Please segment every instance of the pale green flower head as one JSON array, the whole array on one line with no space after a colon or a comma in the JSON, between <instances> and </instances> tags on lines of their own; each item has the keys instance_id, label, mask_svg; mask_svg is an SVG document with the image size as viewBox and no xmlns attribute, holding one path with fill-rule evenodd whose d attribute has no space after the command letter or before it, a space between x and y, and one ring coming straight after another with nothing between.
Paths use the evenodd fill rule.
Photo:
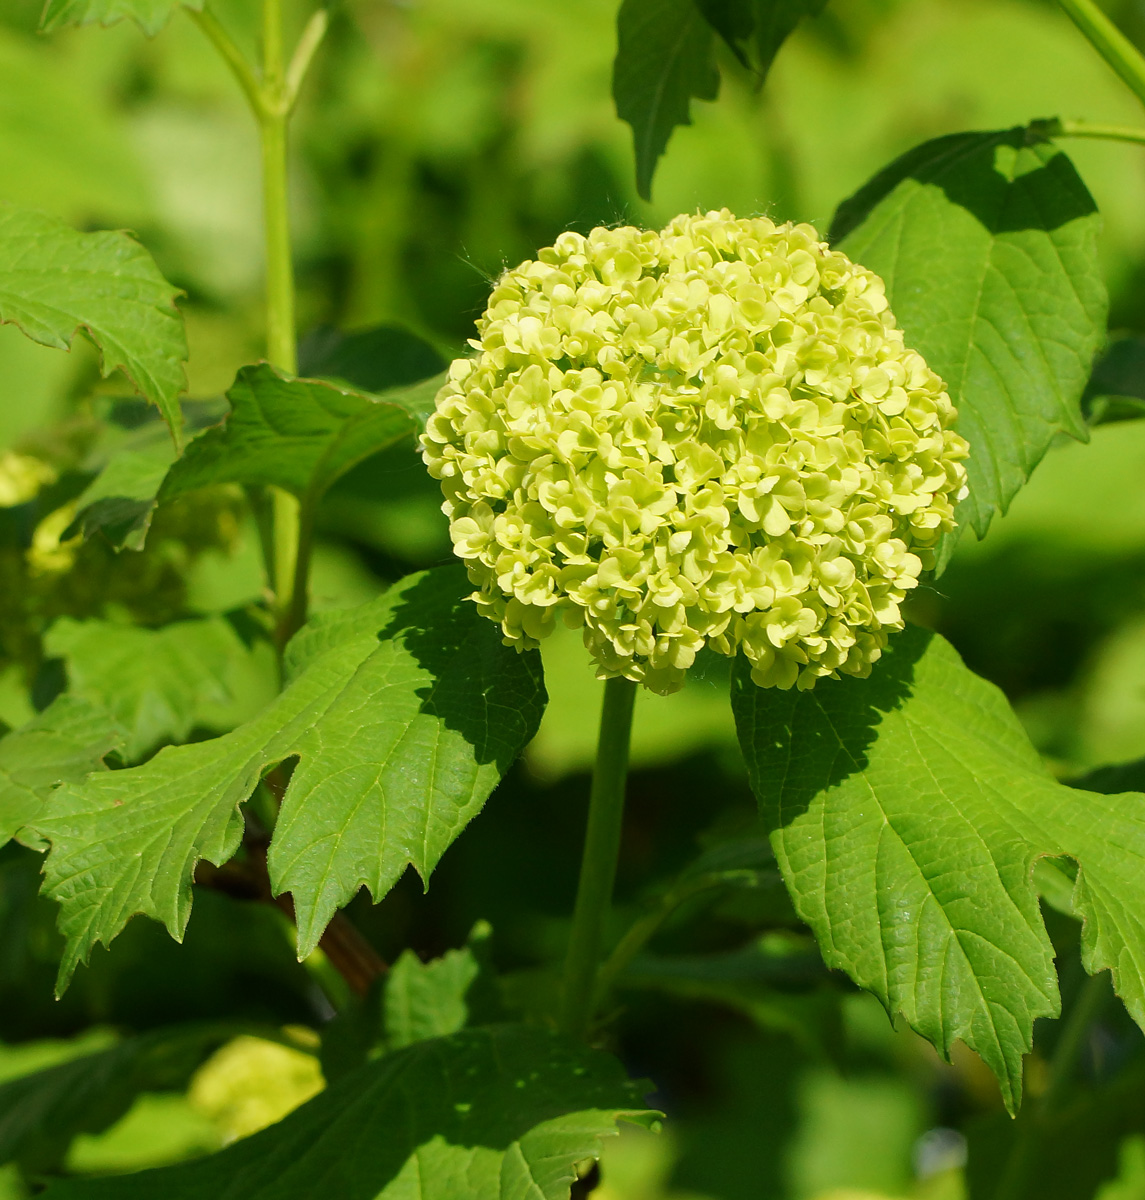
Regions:
<instances>
[{"instance_id":1,"label":"pale green flower head","mask_svg":"<svg viewBox=\"0 0 1145 1200\"><path fill-rule=\"evenodd\" d=\"M953 504L965 494L967 443L951 429L956 413L942 382L897 330L879 277L826 246L811 226L736 218L724 210L676 218L660 233L628 227L569 234L501 277L479 322L474 356L454 361L422 440L424 461L442 486L455 552L466 561L478 605L520 649L535 647L561 619L582 631L601 678L624 676L661 693L676 690L702 646L731 657L743 649L758 685L810 688L820 676L866 675L902 619L899 604L933 561L937 539L954 526Z\"/></svg>"}]
</instances>

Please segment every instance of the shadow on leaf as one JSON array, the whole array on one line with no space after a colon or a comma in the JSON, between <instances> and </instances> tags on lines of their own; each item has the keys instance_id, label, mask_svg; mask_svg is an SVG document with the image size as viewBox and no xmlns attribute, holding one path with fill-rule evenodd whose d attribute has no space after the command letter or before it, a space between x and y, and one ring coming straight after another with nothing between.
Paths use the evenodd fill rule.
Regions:
<instances>
[{"instance_id":1,"label":"shadow on leaf","mask_svg":"<svg viewBox=\"0 0 1145 1200\"><path fill-rule=\"evenodd\" d=\"M396 639L433 681L417 689L423 714L437 718L446 729L459 733L474 749L474 757L479 764L495 763L502 774L513 764L521 745L533 735L547 700L538 651L532 650L508 660L498 627L489 620L476 621L469 596L473 590L462 564L452 564L429 571L407 589L378 634L379 641ZM507 699L513 703L498 703L497 692Z\"/></svg>"},{"instance_id":2,"label":"shadow on leaf","mask_svg":"<svg viewBox=\"0 0 1145 1200\"><path fill-rule=\"evenodd\" d=\"M839 206L830 228L829 241L836 244L862 224L877 205L906 179L942 189L948 200L969 212L993 235L1027 230L1052 231L1096 212L1096 206L1067 156L1033 128L1017 127L1006 131L951 134L922 144L897 159Z\"/></svg>"},{"instance_id":3,"label":"shadow on leaf","mask_svg":"<svg viewBox=\"0 0 1145 1200\"><path fill-rule=\"evenodd\" d=\"M761 813L769 829L774 830L804 813L818 794L863 771L884 715L902 706L911 694L914 671L935 635L930 631L911 626L893 638L867 679L848 677L821 680L809 691L760 688L751 681L749 665L744 658L737 662L732 684L732 703L742 747L750 772L759 778ZM775 756L773 749L785 749L787 753Z\"/></svg>"}]
</instances>

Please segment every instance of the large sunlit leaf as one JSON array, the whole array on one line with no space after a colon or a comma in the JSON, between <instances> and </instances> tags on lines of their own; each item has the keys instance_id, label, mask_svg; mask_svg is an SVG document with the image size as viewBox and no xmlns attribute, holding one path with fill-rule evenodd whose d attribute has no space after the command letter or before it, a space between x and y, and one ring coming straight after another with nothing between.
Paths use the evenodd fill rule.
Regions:
<instances>
[{"instance_id":1,"label":"large sunlit leaf","mask_svg":"<svg viewBox=\"0 0 1145 1200\"><path fill-rule=\"evenodd\" d=\"M268 855L274 891L293 893L301 956L314 949L331 915L364 885L380 900L410 863L426 880L439 858L472 817L536 730L545 700L539 658L504 647L497 626L477 613L463 568L451 566L409 577L375 602L315 619L287 647L288 686L261 714L222 737L189 745L165 747L145 764L59 789L33 827L53 844L45 865L45 891L61 904L60 926L69 941L59 974L62 983L97 942L108 943L135 912L153 916L180 938L190 913L192 872L201 858L220 866L236 852L243 828L239 810L265 770L289 757L298 756Z\"/></svg>"},{"instance_id":2,"label":"large sunlit leaf","mask_svg":"<svg viewBox=\"0 0 1145 1200\"><path fill-rule=\"evenodd\" d=\"M999 1077L1005 1102L1014 1109L1021 1098L1022 1056L1030 1047L1034 1019L1059 1012L1052 948L1042 922L1031 871L1042 855L1073 859L1079 868L1072 906L1084 919L1083 960L1090 973L1111 968L1116 989L1138 1024L1145 1023L1145 795L1106 796L1062 786L1048 774L1000 690L970 672L943 638L910 628L894 640L869 679L825 680L807 692L757 688L744 668L733 679L733 703L749 774L799 915L813 927L827 964L846 971L946 1054L959 1038L978 1052Z\"/></svg>"},{"instance_id":3,"label":"large sunlit leaf","mask_svg":"<svg viewBox=\"0 0 1145 1200\"><path fill-rule=\"evenodd\" d=\"M0 203L0 322L15 324L36 342L66 350L77 332L84 331L101 350L103 374L122 369L140 393L156 405L177 437L182 425L177 396L184 387L187 350L182 318L174 303L177 291L163 278L147 250L124 232L81 233L52 217Z\"/></svg>"},{"instance_id":4,"label":"large sunlit leaf","mask_svg":"<svg viewBox=\"0 0 1145 1200\"><path fill-rule=\"evenodd\" d=\"M718 92L719 75L712 56L714 35L692 0L623 0L618 17L618 46L613 75L613 95L619 117L628 122L633 129L638 193L645 198L650 198L652 175L675 126L689 124L691 99L714 100Z\"/></svg>"},{"instance_id":5,"label":"large sunlit leaf","mask_svg":"<svg viewBox=\"0 0 1145 1200\"><path fill-rule=\"evenodd\" d=\"M123 733L103 706L65 694L24 725L0 739L0 844L7 842L38 814L50 793L61 783L78 781L102 768L104 758L122 745Z\"/></svg>"},{"instance_id":6,"label":"large sunlit leaf","mask_svg":"<svg viewBox=\"0 0 1145 1200\"><path fill-rule=\"evenodd\" d=\"M204 485L227 482L276 485L298 495L320 496L337 478L366 457L413 435L419 425L419 410L424 392L437 390L436 384L397 389L380 398L332 383L286 377L267 364L242 368L227 395L232 409L224 422L194 439L170 471L159 493L160 502Z\"/></svg>"},{"instance_id":7,"label":"large sunlit leaf","mask_svg":"<svg viewBox=\"0 0 1145 1200\"><path fill-rule=\"evenodd\" d=\"M567 1200L577 1163L599 1157L602 1138L615 1134L618 1119L648 1125L657 1117L643 1105L644 1086L628 1081L614 1058L538 1029L522 1026L495 1026L419 1042L357 1069L273 1126L199 1162L117 1178L67 1181L54 1184L44 1195L53 1200L313 1200L317 1196L362 1200Z\"/></svg>"},{"instance_id":8,"label":"large sunlit leaf","mask_svg":"<svg viewBox=\"0 0 1145 1200\"><path fill-rule=\"evenodd\" d=\"M202 9L204 0L48 0L41 19L41 29L46 32L68 24L87 24L96 23L107 26L124 19L133 19L149 36L158 33L177 9L183 7L198 11Z\"/></svg>"},{"instance_id":9,"label":"large sunlit leaf","mask_svg":"<svg viewBox=\"0 0 1145 1200\"><path fill-rule=\"evenodd\" d=\"M1059 433L1088 437L1080 406L1095 354L1105 335L1107 298L1097 255L1098 217L1095 204L1068 158L1057 147L1022 129L999 132L956 134L925 143L896 161L840 206L831 229L831 242L884 278L893 311L909 342L944 379L959 410L958 429L970 441L969 496L959 508L959 518L983 536L995 512L1001 514Z\"/></svg>"},{"instance_id":10,"label":"large sunlit leaf","mask_svg":"<svg viewBox=\"0 0 1145 1200\"><path fill-rule=\"evenodd\" d=\"M97 705L110 715L125 735L124 758L134 762L163 742L185 742L196 728L221 732L238 723L241 706L236 703L236 690L255 673L249 651L227 620L217 617L176 622L155 630L92 619L81 621L62 617L45 635L46 652L65 661L69 694Z\"/></svg>"}]
</instances>

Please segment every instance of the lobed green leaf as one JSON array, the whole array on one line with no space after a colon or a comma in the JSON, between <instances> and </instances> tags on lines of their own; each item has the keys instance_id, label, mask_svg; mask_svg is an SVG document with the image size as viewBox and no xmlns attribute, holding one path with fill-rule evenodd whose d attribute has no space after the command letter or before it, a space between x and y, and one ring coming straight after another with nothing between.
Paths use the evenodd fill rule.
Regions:
<instances>
[{"instance_id":1,"label":"lobed green leaf","mask_svg":"<svg viewBox=\"0 0 1145 1200\"><path fill-rule=\"evenodd\" d=\"M96 23L107 26L128 18L134 20L147 35L152 36L159 32L178 8L184 7L201 12L205 0L47 0L41 19L41 31L48 32L67 24L82 25Z\"/></svg>"},{"instance_id":2,"label":"lobed green leaf","mask_svg":"<svg viewBox=\"0 0 1145 1200\"><path fill-rule=\"evenodd\" d=\"M78 697L63 695L24 725L0 739L0 846L14 837L39 813L50 794L62 783L78 781L103 767L105 757L122 746L124 733L105 708Z\"/></svg>"},{"instance_id":3,"label":"lobed green leaf","mask_svg":"<svg viewBox=\"0 0 1145 1200\"><path fill-rule=\"evenodd\" d=\"M439 959L424 964L412 950L406 949L394 963L386 979L384 995L384 1028L387 1046L396 1049L430 1038L451 1034L465 1027L470 1015L465 996L480 976L481 965L469 949L449 950Z\"/></svg>"},{"instance_id":4,"label":"lobed green leaf","mask_svg":"<svg viewBox=\"0 0 1145 1200\"><path fill-rule=\"evenodd\" d=\"M827 680L805 693L756 688L742 663L733 680L733 705L750 778L799 915L813 927L827 965L844 970L947 1055L958 1038L977 1051L998 1076L1008 1108L1020 1103L1023 1055L1031 1046L1033 1021L1060 1011L1052 950L1042 921L1032 875L1036 860L1045 856L1074 859L1079 868L1072 906L1084 919L1083 962L1090 973L1111 968L1115 987L1137 1022L1145 1027L1145 796L1130 793L1112 797L1069 788L1050 777L1001 692L966 669L952 648L936 634L910 628L894 640L868 680Z\"/></svg>"},{"instance_id":5,"label":"lobed green leaf","mask_svg":"<svg viewBox=\"0 0 1145 1200\"><path fill-rule=\"evenodd\" d=\"M435 395L440 381L436 379L406 388L399 388L378 397L328 382L286 377L268 364L242 368L227 395L232 409L224 422L194 439L171 468L158 494L161 502L199 487L225 482L279 486L299 496L320 496L334 481L360 461L414 434L424 417L425 395Z\"/></svg>"},{"instance_id":6,"label":"lobed green leaf","mask_svg":"<svg viewBox=\"0 0 1145 1200\"><path fill-rule=\"evenodd\" d=\"M136 761L163 742L186 742L196 727L221 731L239 722L234 715L237 684L250 670L250 653L226 619L215 617L175 622L157 630L92 619L80 622L66 617L55 622L44 639L46 653L65 660L69 695L93 704L106 713L124 735L123 753L126 761Z\"/></svg>"},{"instance_id":7,"label":"lobed green leaf","mask_svg":"<svg viewBox=\"0 0 1145 1200\"><path fill-rule=\"evenodd\" d=\"M424 962L410 949L403 950L390 969L364 997L355 997L323 1026L320 1055L323 1075L331 1083L380 1053L400 1049L419 1041L446 1036L469 1026L496 1024L505 1019L505 1011L489 954L492 930L486 921L476 923L464 947L446 951L442 957Z\"/></svg>"},{"instance_id":8,"label":"lobed green leaf","mask_svg":"<svg viewBox=\"0 0 1145 1200\"><path fill-rule=\"evenodd\" d=\"M618 45L613 74L613 95L618 116L633 128L638 193L649 200L654 170L676 126L690 124L692 99L713 100L718 96L720 77L713 53L713 31L723 39L742 64L756 71L762 83L783 43L804 17L821 14L828 0L623 0L617 20Z\"/></svg>"},{"instance_id":9,"label":"lobed green leaf","mask_svg":"<svg viewBox=\"0 0 1145 1200\"><path fill-rule=\"evenodd\" d=\"M818 16L826 7L827 0L696 0L697 6L709 23L723 39L744 66L750 66L757 71L761 79L765 79L780 48L804 17Z\"/></svg>"},{"instance_id":10,"label":"lobed green leaf","mask_svg":"<svg viewBox=\"0 0 1145 1200\"><path fill-rule=\"evenodd\" d=\"M301 957L313 950L332 914L364 885L380 900L410 863L426 880L441 855L475 814L537 728L545 700L539 657L503 647L499 632L472 604L463 567L452 566L410 577L373 603L313 620L287 647L288 686L262 713L222 737L190 745L165 747L145 764L59 789L33 828L53 845L45 865L45 892L61 904L60 926L69 942L59 971L62 985L97 942L108 943L137 911L160 920L180 939L190 914L193 866L202 858L220 866L236 852L243 831L239 806L250 796L265 769L297 756L268 855L273 890L293 893Z\"/></svg>"},{"instance_id":11,"label":"lobed green leaf","mask_svg":"<svg viewBox=\"0 0 1145 1200\"><path fill-rule=\"evenodd\" d=\"M88 486L75 500L76 518L62 536L66 539L81 533L85 539L101 533L115 549L141 550L148 534L160 486L178 454L163 420L143 409L141 402L119 400L102 416L102 435L83 465L83 470L96 472ZM190 436L220 421L226 408L222 398L208 401L182 401L185 434Z\"/></svg>"},{"instance_id":12,"label":"lobed green leaf","mask_svg":"<svg viewBox=\"0 0 1145 1200\"><path fill-rule=\"evenodd\" d=\"M1108 301L1097 257L1098 214L1093 200L1064 152L1022 128L999 132L957 134L927 142L897 160L841 205L831 226L831 242L884 278L891 306L910 343L944 379L959 411L957 427L970 444L969 495L958 508L958 519L983 537L995 512L1002 514L1059 432L1084 440L1089 436L1080 405L1095 354L1104 339Z\"/></svg>"},{"instance_id":13,"label":"lobed green leaf","mask_svg":"<svg viewBox=\"0 0 1145 1200\"><path fill-rule=\"evenodd\" d=\"M78 330L83 330L100 349L104 376L120 368L141 394L158 407L177 441L183 423L177 399L184 386L187 348L181 315L175 306L176 290L162 277L148 251L124 232L82 233L49 216L0 203L0 322L17 324L27 336L42 344L67 350Z\"/></svg>"},{"instance_id":14,"label":"lobed green leaf","mask_svg":"<svg viewBox=\"0 0 1145 1200\"><path fill-rule=\"evenodd\" d=\"M174 447L168 441L166 445L159 443L140 449L126 448L112 457L76 502L76 520L65 533L70 536L80 533L86 540L101 531L116 549L142 550L155 508L157 492L175 459Z\"/></svg>"},{"instance_id":15,"label":"lobed green leaf","mask_svg":"<svg viewBox=\"0 0 1145 1200\"><path fill-rule=\"evenodd\" d=\"M614 66L612 90L618 116L633 128L638 193L645 199L650 199L652 178L658 158L663 154L674 127L691 123L690 106L692 99L714 100L718 94L719 74L713 58L713 33L692 0L623 0L618 16L618 47Z\"/></svg>"},{"instance_id":16,"label":"lobed green leaf","mask_svg":"<svg viewBox=\"0 0 1145 1200\"><path fill-rule=\"evenodd\" d=\"M419 1042L361 1067L295 1111L283 1121L205 1160L119 1178L59 1182L44 1194L51 1200L151 1200L310 1200L320 1194L344 1200L567 1200L578 1162L599 1157L602 1138L615 1134L618 1119L650 1125L657 1115L644 1108L642 1086L627 1080L615 1058L546 1032L525 1026L495 1026Z\"/></svg>"}]
</instances>

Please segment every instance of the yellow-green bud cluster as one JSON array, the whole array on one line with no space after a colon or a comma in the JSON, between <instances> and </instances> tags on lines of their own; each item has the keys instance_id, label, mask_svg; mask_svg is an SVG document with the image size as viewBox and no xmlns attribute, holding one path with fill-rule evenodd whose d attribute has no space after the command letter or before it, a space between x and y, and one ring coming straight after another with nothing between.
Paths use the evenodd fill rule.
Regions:
<instances>
[{"instance_id":1,"label":"yellow-green bud cluster","mask_svg":"<svg viewBox=\"0 0 1145 1200\"><path fill-rule=\"evenodd\" d=\"M676 218L660 233L628 227L562 235L555 245L500 277L479 324L474 357L454 361L422 440L424 461L442 484L455 552L467 562L478 604L519 648L531 647L552 630L557 616L582 630L601 677L625 676L663 693L677 689L702 646L730 656L742 647L761 686L810 687L820 675L868 673L892 630L901 628L900 602L932 561L936 541L954 525L953 502L965 494L966 442L950 428L956 413L942 382L897 331L880 278L827 246L810 226L734 218L727 210Z\"/></svg>"}]
</instances>

